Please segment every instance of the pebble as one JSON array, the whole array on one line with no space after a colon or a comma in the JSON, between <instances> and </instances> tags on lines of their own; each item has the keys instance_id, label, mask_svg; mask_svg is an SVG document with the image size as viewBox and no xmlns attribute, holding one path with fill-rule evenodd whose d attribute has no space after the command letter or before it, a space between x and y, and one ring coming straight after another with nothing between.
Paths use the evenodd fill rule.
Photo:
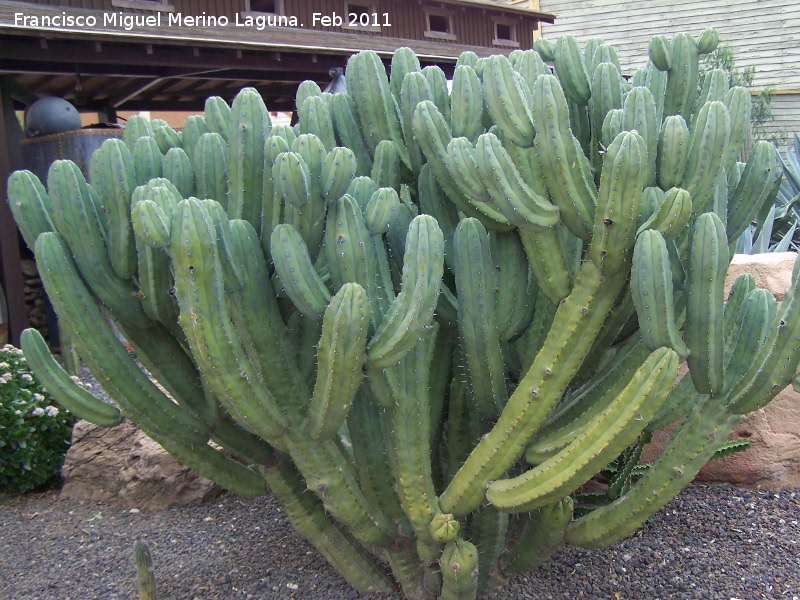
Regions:
<instances>
[{"instance_id":1,"label":"pebble","mask_svg":"<svg viewBox=\"0 0 800 600\"><path fill-rule=\"evenodd\" d=\"M0 500L0 598L17 600L120 599L137 597L132 543L139 537L149 542L160 596L168 600L280 600L294 598L326 600L398 600L400 596L356 594L290 526L272 497L244 498L228 493L212 504L181 506L158 512L141 511L137 514L110 506L59 500L55 492ZM742 489L727 485L692 485L630 537L609 548L590 550L565 546L551 561L533 572L513 578L495 599L664 600L670 599L745 600L781 598L800 599L800 490L763 491ZM103 519L87 522L102 511Z\"/></svg>"}]
</instances>

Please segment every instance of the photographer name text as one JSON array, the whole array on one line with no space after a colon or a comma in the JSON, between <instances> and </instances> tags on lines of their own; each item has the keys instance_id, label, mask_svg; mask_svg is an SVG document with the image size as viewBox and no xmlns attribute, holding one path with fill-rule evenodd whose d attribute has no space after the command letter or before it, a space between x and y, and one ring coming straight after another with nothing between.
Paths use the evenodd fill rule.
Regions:
<instances>
[{"instance_id":1,"label":"photographer name text","mask_svg":"<svg viewBox=\"0 0 800 600\"><path fill-rule=\"evenodd\" d=\"M14 15L14 25L20 27L47 28L94 28L99 27L114 28L130 31L136 28L169 26L206 28L230 26L253 28L261 31L271 27L305 27L296 16L265 14L236 14L232 20L226 16L202 15L186 15L182 13L130 14L119 12L105 12L100 15L70 14L66 12L53 15L28 15L17 11ZM349 13L340 15L335 12L331 14L313 13L311 27L379 28L391 26L388 13Z\"/></svg>"}]
</instances>

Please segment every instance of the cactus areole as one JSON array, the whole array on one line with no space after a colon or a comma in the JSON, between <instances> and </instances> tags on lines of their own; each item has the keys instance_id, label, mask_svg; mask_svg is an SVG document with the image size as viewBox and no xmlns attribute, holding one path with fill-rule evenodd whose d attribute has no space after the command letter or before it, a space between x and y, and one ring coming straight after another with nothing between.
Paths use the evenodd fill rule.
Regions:
<instances>
[{"instance_id":1,"label":"cactus areole","mask_svg":"<svg viewBox=\"0 0 800 600\"><path fill-rule=\"evenodd\" d=\"M274 494L293 524L359 592L400 590L409 598L476 598L496 592L508 577L540 565L565 543L592 548L619 542L676 495L723 445L742 414L762 407L792 381L800 361L800 297L796 278L780 306L746 277L723 297L731 244L776 191L782 173L774 151L758 143L746 164L738 163L750 95L735 89L702 95L697 57L714 44L713 32L699 40L686 34L654 39L649 62L629 83L620 76L616 51L596 39L584 52L570 36L504 57L461 56L451 94L436 66L422 69L413 51L400 49L388 69L374 51L353 55L346 68L347 92L331 96L312 84L300 86L297 126L275 126L255 89L243 89L230 105L216 97L179 132L131 119L122 140L108 140L92 158L88 180L72 162L55 161L44 184L27 170L11 174L7 192L19 229L35 253L45 287L62 322L73 331L78 353L117 406L75 389L32 329L22 339L36 374L75 414L106 426L128 417L176 458L230 490L247 495ZM646 468L636 463L653 431L680 422L660 457ZM678 364L685 359L690 371L678 381ZM135 359L113 330L112 323L134 350Z\"/></svg>"}]
</instances>

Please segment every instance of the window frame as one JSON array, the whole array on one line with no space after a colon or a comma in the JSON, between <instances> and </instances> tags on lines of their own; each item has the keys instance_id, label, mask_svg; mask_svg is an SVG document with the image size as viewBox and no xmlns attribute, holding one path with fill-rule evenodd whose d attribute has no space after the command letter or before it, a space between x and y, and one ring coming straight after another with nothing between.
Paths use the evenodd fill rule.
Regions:
<instances>
[{"instance_id":1,"label":"window frame","mask_svg":"<svg viewBox=\"0 0 800 600\"><path fill-rule=\"evenodd\" d=\"M519 48L520 46L518 28L518 21L513 19L502 17L492 17L493 37L492 44L496 46L515 48ZM511 39L501 38L498 35L498 26L501 25L508 26L510 29Z\"/></svg>"},{"instance_id":2,"label":"window frame","mask_svg":"<svg viewBox=\"0 0 800 600\"><path fill-rule=\"evenodd\" d=\"M453 32L454 26L453 14L452 10L429 7L423 7L425 15L426 29L423 33L424 37L429 38L451 41L455 41L459 38ZM434 31L430 29L430 17L432 16L442 17L448 20L448 32Z\"/></svg>"},{"instance_id":3,"label":"window frame","mask_svg":"<svg viewBox=\"0 0 800 600\"><path fill-rule=\"evenodd\" d=\"M352 12L350 8L351 4L367 7L367 13L371 15L379 13L376 3L369 0L363 0L352 2L345 0L344 5L344 13L342 27L343 30L358 32L372 32L376 33L381 32L381 27L378 25L368 25L364 26L360 25L349 25L349 14Z\"/></svg>"},{"instance_id":4,"label":"window frame","mask_svg":"<svg viewBox=\"0 0 800 600\"><path fill-rule=\"evenodd\" d=\"M284 0L275 0L275 12L258 11L251 8L251 0L244 0L245 4L245 10L241 12L242 17L243 16L270 15L280 16L284 14Z\"/></svg>"},{"instance_id":5,"label":"window frame","mask_svg":"<svg viewBox=\"0 0 800 600\"><path fill-rule=\"evenodd\" d=\"M111 4L114 8L118 8L142 10L157 12L167 12L171 13L175 11L175 7L166 0L111 0Z\"/></svg>"}]
</instances>

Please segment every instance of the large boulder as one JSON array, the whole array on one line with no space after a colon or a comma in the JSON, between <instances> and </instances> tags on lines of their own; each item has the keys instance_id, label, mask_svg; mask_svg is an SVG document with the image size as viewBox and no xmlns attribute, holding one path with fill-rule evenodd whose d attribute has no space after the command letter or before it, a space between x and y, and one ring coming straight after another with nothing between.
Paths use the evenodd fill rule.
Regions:
<instances>
[{"instance_id":1,"label":"large boulder","mask_svg":"<svg viewBox=\"0 0 800 600\"><path fill-rule=\"evenodd\" d=\"M709 462L699 473L697 479L701 481L722 481L744 486L758 486L770 489L776 489L800 486L800 395L789 386L764 408L744 416L732 434L731 439L748 438L751 445L749 450ZM752 273L758 286L770 290L779 302L783 300L783 292L789 286L796 253L769 253L754 255L736 255L729 270L726 285L728 291L736 277L743 273ZM655 433L652 444L643 453L643 461L650 461L661 451L675 427Z\"/></svg>"},{"instance_id":2,"label":"large boulder","mask_svg":"<svg viewBox=\"0 0 800 600\"><path fill-rule=\"evenodd\" d=\"M116 504L123 507L150 510L160 510L173 505L209 501L217 497L222 491L220 487L181 464L127 420L112 428L100 427L80 420L73 429L72 444L68 451L62 471L64 482L61 493L62 498Z\"/></svg>"}]
</instances>

